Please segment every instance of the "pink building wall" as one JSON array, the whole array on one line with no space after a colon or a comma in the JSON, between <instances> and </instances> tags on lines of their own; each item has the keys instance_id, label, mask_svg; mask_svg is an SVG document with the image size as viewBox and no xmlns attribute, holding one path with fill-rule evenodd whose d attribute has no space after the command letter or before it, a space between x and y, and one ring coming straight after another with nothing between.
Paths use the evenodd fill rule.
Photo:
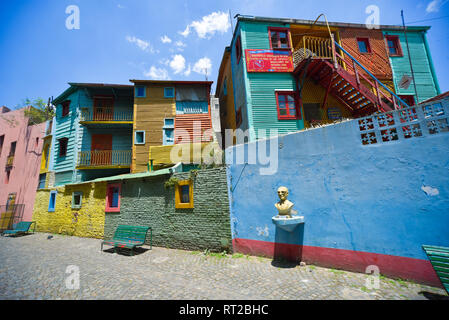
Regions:
<instances>
[{"instance_id":1,"label":"pink building wall","mask_svg":"<svg viewBox=\"0 0 449 320\"><path fill-rule=\"evenodd\" d=\"M41 162L41 157L45 127L45 122L37 125L27 126L28 118L24 116L24 108L12 111L5 107L0 107L0 141L3 134L4 140L0 152L0 206L6 205L9 194L16 193L16 197L15 204L24 204L23 221L31 221L33 212L34 201L39 180L39 174ZM12 168L10 172L9 182L6 184L6 177L7 173L5 169L10 151L11 145L16 140L16 149Z\"/></svg>"}]
</instances>

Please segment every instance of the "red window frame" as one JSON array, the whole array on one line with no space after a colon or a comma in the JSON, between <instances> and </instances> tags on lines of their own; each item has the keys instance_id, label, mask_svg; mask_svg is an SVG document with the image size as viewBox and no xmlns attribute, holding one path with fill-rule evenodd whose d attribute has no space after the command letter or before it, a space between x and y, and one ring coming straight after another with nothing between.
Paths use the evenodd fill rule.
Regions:
<instances>
[{"instance_id":1,"label":"red window frame","mask_svg":"<svg viewBox=\"0 0 449 320\"><path fill-rule=\"evenodd\" d=\"M121 184L119 183L115 183L117 184L108 184L107 186L106 199L106 203L105 212L120 212L121 194ZM118 206L116 207L111 207L110 205L112 201L113 196L112 193L114 188L118 188L119 189L118 202Z\"/></svg>"},{"instance_id":2,"label":"red window frame","mask_svg":"<svg viewBox=\"0 0 449 320\"><path fill-rule=\"evenodd\" d=\"M270 43L270 48L273 50L290 50L292 49L290 33L290 29L289 28L273 27L269 27L268 30L269 41ZM288 48L281 48L280 45L280 38L278 35L277 43L278 47L273 47L272 39L271 34L272 31L277 32L282 32L286 33L288 45Z\"/></svg>"},{"instance_id":3,"label":"red window frame","mask_svg":"<svg viewBox=\"0 0 449 320\"><path fill-rule=\"evenodd\" d=\"M62 107L62 114L61 112L62 117L64 117L68 115L69 113L70 102L71 102L70 100L66 100L61 103Z\"/></svg>"},{"instance_id":4,"label":"red window frame","mask_svg":"<svg viewBox=\"0 0 449 320\"><path fill-rule=\"evenodd\" d=\"M356 38L358 49L359 49L359 53L364 54L370 53L372 52L371 49L369 38L365 37L358 37ZM359 42L363 42L362 41L364 42L367 49L367 52L362 52L360 49Z\"/></svg>"},{"instance_id":5,"label":"red window frame","mask_svg":"<svg viewBox=\"0 0 449 320\"><path fill-rule=\"evenodd\" d=\"M275 93L278 117L279 120L292 119L301 119L300 105L300 101L298 93L295 91L276 91ZM288 99L286 99L286 105L287 115L281 115L280 112L279 101L279 97L280 95L285 96L293 96L295 103L295 115L290 115L290 109L288 103Z\"/></svg>"},{"instance_id":6,"label":"red window frame","mask_svg":"<svg viewBox=\"0 0 449 320\"><path fill-rule=\"evenodd\" d=\"M239 63L242 55L241 40L241 39L240 35L239 35L236 40L236 42L235 46L236 52L237 64Z\"/></svg>"},{"instance_id":7,"label":"red window frame","mask_svg":"<svg viewBox=\"0 0 449 320\"><path fill-rule=\"evenodd\" d=\"M399 39L399 36L391 35L389 35L385 37L386 45L389 56L403 56L403 54L401 46ZM389 41L394 41L394 47L396 50L396 54L392 54L390 51Z\"/></svg>"}]
</instances>

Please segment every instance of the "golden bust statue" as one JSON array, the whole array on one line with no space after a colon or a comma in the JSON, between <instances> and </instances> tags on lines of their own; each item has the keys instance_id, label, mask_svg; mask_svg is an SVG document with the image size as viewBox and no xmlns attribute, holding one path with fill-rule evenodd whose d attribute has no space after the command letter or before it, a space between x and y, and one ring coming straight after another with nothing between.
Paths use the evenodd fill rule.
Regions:
<instances>
[{"instance_id":1,"label":"golden bust statue","mask_svg":"<svg viewBox=\"0 0 449 320\"><path fill-rule=\"evenodd\" d=\"M282 186L280 187L279 187L277 191L280 201L276 203L275 202L275 206L278 211L278 216L286 216L291 219L292 208L294 204L288 200L287 201L288 193L288 188ZM297 212L293 210L294 215Z\"/></svg>"}]
</instances>

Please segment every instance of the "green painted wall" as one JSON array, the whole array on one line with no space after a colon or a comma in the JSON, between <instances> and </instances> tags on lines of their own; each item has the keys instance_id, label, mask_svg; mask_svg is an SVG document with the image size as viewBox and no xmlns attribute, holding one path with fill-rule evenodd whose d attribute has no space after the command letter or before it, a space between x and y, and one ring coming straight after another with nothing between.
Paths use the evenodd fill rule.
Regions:
<instances>
[{"instance_id":1,"label":"green painted wall","mask_svg":"<svg viewBox=\"0 0 449 320\"><path fill-rule=\"evenodd\" d=\"M431 63L428 58L431 54L426 50L425 39L424 40L425 34L421 31L408 31L407 36L412 64L417 86L419 101L422 101L432 97L438 94L437 86L437 81L432 72ZM384 35L392 35L399 36L401 48L403 53L403 57L390 57L390 61L393 73L393 77L396 93L400 95L414 95L415 93L413 83L406 89L399 88L398 84L405 73L411 76L410 63L404 33L395 31L384 31Z\"/></svg>"},{"instance_id":2,"label":"green painted wall","mask_svg":"<svg viewBox=\"0 0 449 320\"><path fill-rule=\"evenodd\" d=\"M242 57L243 63L241 69L235 66L235 59L232 60L233 64L233 82L236 74L241 72L244 79L246 98L247 112L244 114L247 118L249 128L254 130L256 133L249 138L252 140L257 137L257 131L260 129L277 129L280 134L297 131L304 128L304 124L303 120L278 120L275 93L276 90L296 90L296 82L291 73L247 73L244 49L270 49L268 31L268 27L289 27L289 25L279 24L275 23L271 24L256 22L241 21L240 24L243 56ZM236 105L244 103L238 101L240 95L235 95ZM233 51L235 51L235 46L232 47Z\"/></svg>"},{"instance_id":3,"label":"green painted wall","mask_svg":"<svg viewBox=\"0 0 449 320\"><path fill-rule=\"evenodd\" d=\"M211 169L199 170L194 180L193 192L194 198L194 209L175 209L175 192L174 188L165 189L164 183L170 176L158 176L144 180L140 179L128 179L122 186L120 213L106 213L105 222L105 239L111 239L115 230L118 225L138 225L151 226L153 230L153 245L163 247L191 250L202 250L221 251L232 248L230 223L229 204L227 190L226 169L223 167ZM175 173L173 176L180 180L187 180L190 176L189 172Z\"/></svg>"}]
</instances>

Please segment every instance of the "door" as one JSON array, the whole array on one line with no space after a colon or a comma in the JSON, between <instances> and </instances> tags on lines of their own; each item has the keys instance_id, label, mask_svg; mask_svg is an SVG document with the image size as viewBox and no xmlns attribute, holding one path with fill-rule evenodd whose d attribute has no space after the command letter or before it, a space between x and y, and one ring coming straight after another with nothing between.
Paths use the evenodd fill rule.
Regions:
<instances>
[{"instance_id":1,"label":"door","mask_svg":"<svg viewBox=\"0 0 449 320\"><path fill-rule=\"evenodd\" d=\"M91 153L91 165L111 165L112 155L112 135L108 134L92 134Z\"/></svg>"},{"instance_id":2,"label":"door","mask_svg":"<svg viewBox=\"0 0 449 320\"><path fill-rule=\"evenodd\" d=\"M113 119L113 98L111 97L95 97L94 100L94 115L93 120L96 121L112 121Z\"/></svg>"},{"instance_id":3,"label":"door","mask_svg":"<svg viewBox=\"0 0 449 320\"><path fill-rule=\"evenodd\" d=\"M15 205L16 193L12 193L8 195L5 211L1 213L0 222L0 230L2 230L11 229L12 225L12 221L14 216L15 209Z\"/></svg>"}]
</instances>

